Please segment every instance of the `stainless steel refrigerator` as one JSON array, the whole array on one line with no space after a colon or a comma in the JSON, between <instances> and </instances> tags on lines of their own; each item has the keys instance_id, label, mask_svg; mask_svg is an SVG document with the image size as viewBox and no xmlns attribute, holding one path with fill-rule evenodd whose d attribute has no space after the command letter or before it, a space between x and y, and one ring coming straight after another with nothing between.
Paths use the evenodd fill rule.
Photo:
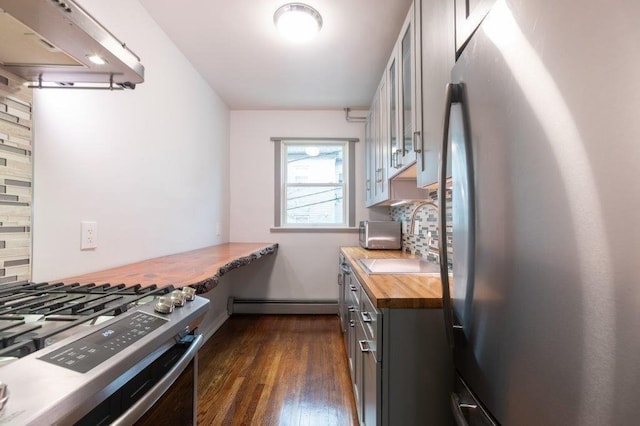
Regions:
<instances>
[{"instance_id":1,"label":"stainless steel refrigerator","mask_svg":"<svg viewBox=\"0 0 640 426\"><path fill-rule=\"evenodd\" d=\"M453 208L453 254L454 259L450 332L454 342L454 355L458 380L452 402L457 420L477 424L492 421L507 425L624 425L640 423L640 2L635 0L498 0L456 62L449 91L446 156L453 182L453 199L441 209Z\"/></svg>"}]
</instances>

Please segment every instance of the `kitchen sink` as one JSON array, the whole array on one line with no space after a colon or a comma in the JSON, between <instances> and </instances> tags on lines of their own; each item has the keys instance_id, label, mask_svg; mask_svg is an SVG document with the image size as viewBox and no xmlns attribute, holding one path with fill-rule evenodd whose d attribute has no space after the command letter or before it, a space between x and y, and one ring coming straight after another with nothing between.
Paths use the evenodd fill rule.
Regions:
<instances>
[{"instance_id":1,"label":"kitchen sink","mask_svg":"<svg viewBox=\"0 0 640 426\"><path fill-rule=\"evenodd\" d=\"M371 258L364 259L357 259L357 261L367 274L411 274L413 273L440 274L440 267L438 263L428 261L421 259L415 259Z\"/></svg>"}]
</instances>

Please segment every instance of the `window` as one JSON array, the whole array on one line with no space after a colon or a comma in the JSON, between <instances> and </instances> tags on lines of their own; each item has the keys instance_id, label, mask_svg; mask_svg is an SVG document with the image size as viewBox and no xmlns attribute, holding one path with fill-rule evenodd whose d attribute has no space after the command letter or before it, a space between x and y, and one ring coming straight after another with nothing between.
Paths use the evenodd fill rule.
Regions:
<instances>
[{"instance_id":1,"label":"window","mask_svg":"<svg viewBox=\"0 0 640 426\"><path fill-rule=\"evenodd\" d=\"M275 143L276 181L276 197L275 226L285 228L329 228L355 226L354 202L355 198L353 173L355 152L353 139L295 139L273 139Z\"/></svg>"}]
</instances>

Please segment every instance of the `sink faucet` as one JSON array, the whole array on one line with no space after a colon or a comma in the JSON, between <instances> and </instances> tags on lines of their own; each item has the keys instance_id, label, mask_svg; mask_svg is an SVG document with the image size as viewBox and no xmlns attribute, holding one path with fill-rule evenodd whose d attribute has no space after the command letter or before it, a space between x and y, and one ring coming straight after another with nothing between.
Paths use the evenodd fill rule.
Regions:
<instances>
[{"instance_id":1,"label":"sink faucet","mask_svg":"<svg viewBox=\"0 0 640 426\"><path fill-rule=\"evenodd\" d=\"M416 217L418 212L422 207L429 206L434 207L438 212L438 205L431 201L423 201L418 204L414 209L411 216L410 229L409 227L410 233L411 235L415 235L415 225Z\"/></svg>"}]
</instances>

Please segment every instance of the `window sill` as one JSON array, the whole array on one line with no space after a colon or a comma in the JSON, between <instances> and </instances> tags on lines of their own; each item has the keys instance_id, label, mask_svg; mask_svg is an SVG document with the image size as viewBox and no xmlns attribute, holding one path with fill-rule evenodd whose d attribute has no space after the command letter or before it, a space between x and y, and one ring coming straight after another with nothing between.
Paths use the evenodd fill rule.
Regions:
<instances>
[{"instance_id":1,"label":"window sill","mask_svg":"<svg viewBox=\"0 0 640 426\"><path fill-rule=\"evenodd\" d=\"M360 228L356 227L273 227L269 229L271 233L358 233Z\"/></svg>"}]
</instances>

